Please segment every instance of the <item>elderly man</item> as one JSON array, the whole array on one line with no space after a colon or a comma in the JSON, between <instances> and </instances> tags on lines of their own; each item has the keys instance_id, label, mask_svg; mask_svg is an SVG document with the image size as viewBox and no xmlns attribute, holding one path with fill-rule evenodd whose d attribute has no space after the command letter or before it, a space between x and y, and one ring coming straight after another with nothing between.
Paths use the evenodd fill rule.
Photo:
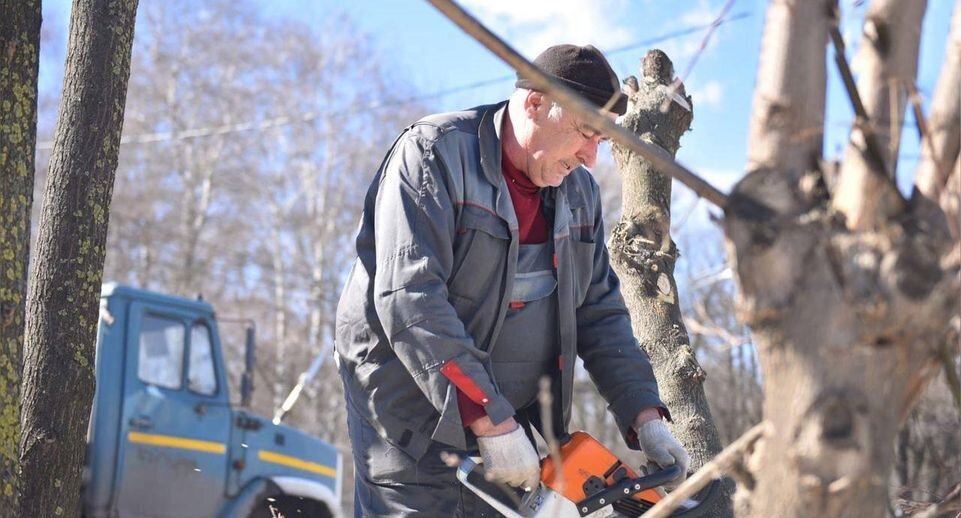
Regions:
<instances>
[{"instance_id":1,"label":"elderly man","mask_svg":"<svg viewBox=\"0 0 961 518\"><path fill-rule=\"evenodd\" d=\"M678 463L686 469L689 457L661 420L670 416L659 396L649 359L635 340L617 278L608 263L598 186L584 166L593 167L603 135L577 120L522 78L508 101L459 112L429 116L408 127L391 146L368 192L356 245L358 253L337 310L336 351L347 400L349 433L355 462L355 504L358 516L394 516L417 513L435 516L485 516L494 514L455 481L455 471L440 460L441 452L480 453L488 476L519 488L534 486L539 478L538 457L530 428L541 429L537 399L539 379L546 376L554 393L553 430L563 436L569 420L576 356L580 356L617 422L627 444L662 466ZM537 56L536 65L615 116L626 111L626 99L608 62L596 48L559 44Z\"/></svg>"}]
</instances>

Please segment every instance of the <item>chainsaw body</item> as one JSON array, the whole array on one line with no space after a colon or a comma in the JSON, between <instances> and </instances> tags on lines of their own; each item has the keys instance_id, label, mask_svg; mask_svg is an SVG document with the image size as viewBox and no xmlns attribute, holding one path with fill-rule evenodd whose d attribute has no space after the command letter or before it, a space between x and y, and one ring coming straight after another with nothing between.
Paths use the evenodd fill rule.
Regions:
<instances>
[{"instance_id":1,"label":"chainsaw body","mask_svg":"<svg viewBox=\"0 0 961 518\"><path fill-rule=\"evenodd\" d=\"M638 517L662 498L659 487L677 477L680 467L674 466L648 475L640 476L600 443L585 432L575 432L560 447L556 459L550 455L541 461L541 482L538 487L522 496L506 491L500 486L484 479L482 469L471 459L464 459L458 469L458 479L500 513L509 518L539 518L548 517L567 518Z\"/></svg>"}]
</instances>

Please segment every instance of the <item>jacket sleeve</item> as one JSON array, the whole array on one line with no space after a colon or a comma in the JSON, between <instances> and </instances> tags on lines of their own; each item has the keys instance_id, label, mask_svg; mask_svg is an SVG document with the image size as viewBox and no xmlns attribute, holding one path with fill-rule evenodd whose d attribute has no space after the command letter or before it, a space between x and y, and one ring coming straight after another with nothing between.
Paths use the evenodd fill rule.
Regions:
<instances>
[{"instance_id":1,"label":"jacket sleeve","mask_svg":"<svg viewBox=\"0 0 961 518\"><path fill-rule=\"evenodd\" d=\"M464 448L465 441L463 425L458 406L458 389L479 405L496 424L515 414L512 406L496 389L483 364L488 355L476 347L448 299L447 283L453 267L453 241L455 234L455 214L447 179L450 173L444 159L437 152L433 142L416 133L416 127L399 141L383 169L375 207L375 223L376 272L374 279L374 306L392 348L425 396L441 416L432 436L433 440Z\"/></svg>"},{"instance_id":2,"label":"jacket sleeve","mask_svg":"<svg viewBox=\"0 0 961 518\"><path fill-rule=\"evenodd\" d=\"M576 310L578 345L578 353L598 390L607 402L627 445L633 449L640 449L632 424L639 412L648 408L658 408L662 416L671 417L660 399L657 384L648 355L639 345L633 334L630 317L622 296L617 275L610 266L608 252L604 239L603 221L598 186L592 181L592 198L594 202L594 227L593 231L594 257L590 283L584 301Z\"/></svg>"}]
</instances>

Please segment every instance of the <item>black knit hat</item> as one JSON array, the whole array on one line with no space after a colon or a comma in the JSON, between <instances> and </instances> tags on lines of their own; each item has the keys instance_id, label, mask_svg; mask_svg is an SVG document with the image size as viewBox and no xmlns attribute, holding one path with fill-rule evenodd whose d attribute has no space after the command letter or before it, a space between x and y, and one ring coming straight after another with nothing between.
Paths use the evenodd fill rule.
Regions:
<instances>
[{"instance_id":1,"label":"black knit hat","mask_svg":"<svg viewBox=\"0 0 961 518\"><path fill-rule=\"evenodd\" d=\"M620 91L620 83L615 73L601 52L593 46L589 45L583 47L567 44L563 44L550 47L535 58L533 64L596 104L620 115L626 113L627 103L627 96ZM518 78L515 87L536 90L531 82L518 74Z\"/></svg>"}]
</instances>

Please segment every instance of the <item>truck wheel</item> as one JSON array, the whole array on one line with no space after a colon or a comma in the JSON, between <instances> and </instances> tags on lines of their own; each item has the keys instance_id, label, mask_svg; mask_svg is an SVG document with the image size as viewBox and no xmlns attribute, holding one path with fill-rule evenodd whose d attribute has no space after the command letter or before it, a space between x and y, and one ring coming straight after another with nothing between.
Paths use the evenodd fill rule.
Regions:
<instances>
[{"instance_id":1,"label":"truck wheel","mask_svg":"<svg viewBox=\"0 0 961 518\"><path fill-rule=\"evenodd\" d=\"M283 495L277 497L273 497L262 502L252 511L248 518L332 518L332 514L325 504L317 501L294 496Z\"/></svg>"}]
</instances>

